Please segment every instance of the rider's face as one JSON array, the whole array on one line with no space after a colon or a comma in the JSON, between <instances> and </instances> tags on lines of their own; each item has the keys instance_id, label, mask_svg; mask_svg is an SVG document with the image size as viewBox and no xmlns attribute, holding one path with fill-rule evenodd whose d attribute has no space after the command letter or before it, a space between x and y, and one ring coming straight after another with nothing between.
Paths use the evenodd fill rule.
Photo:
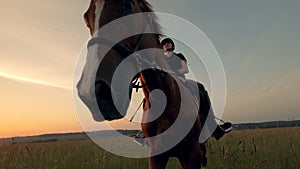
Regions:
<instances>
[{"instance_id":1,"label":"rider's face","mask_svg":"<svg viewBox=\"0 0 300 169\"><path fill-rule=\"evenodd\" d=\"M169 50L173 48L172 44L167 42L163 45L163 50L166 51L168 51L168 48Z\"/></svg>"}]
</instances>

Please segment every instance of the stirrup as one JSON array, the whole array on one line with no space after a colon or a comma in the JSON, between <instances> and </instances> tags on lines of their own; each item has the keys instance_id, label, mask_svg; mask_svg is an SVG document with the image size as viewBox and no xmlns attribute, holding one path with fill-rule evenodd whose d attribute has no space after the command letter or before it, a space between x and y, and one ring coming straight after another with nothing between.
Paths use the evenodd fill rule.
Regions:
<instances>
[{"instance_id":1,"label":"stirrup","mask_svg":"<svg viewBox=\"0 0 300 169\"><path fill-rule=\"evenodd\" d=\"M218 125L218 127L226 133L230 132L230 130L231 132L233 128L233 124L230 122L226 122L223 120L217 117L214 118L216 119L223 123L223 124Z\"/></svg>"}]
</instances>

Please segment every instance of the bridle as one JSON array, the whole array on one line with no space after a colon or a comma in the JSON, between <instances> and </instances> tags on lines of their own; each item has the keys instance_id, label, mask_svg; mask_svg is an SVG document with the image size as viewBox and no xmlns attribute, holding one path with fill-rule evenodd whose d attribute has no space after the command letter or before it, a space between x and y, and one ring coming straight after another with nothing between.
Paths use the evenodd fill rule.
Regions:
<instances>
[{"instance_id":1,"label":"bridle","mask_svg":"<svg viewBox=\"0 0 300 169\"><path fill-rule=\"evenodd\" d=\"M161 69L155 61L150 61L141 56L137 51L140 49L141 45L143 42L147 33L151 27L152 23L152 19L153 19L149 13L146 17L147 22L143 30L143 33L140 34L138 39L134 46L133 50L129 50L121 45L112 41L111 40L100 37L94 37L89 40L87 46L88 49L92 46L99 44L110 47L115 51L122 57L124 58L132 54L133 54L135 60L138 65L139 73L142 69L142 67L146 67L145 66L153 68ZM122 17L126 15L133 14L135 11L134 4L133 0L119 0L121 1ZM140 88L144 87L144 85L139 85L139 84L138 80L139 76L135 76L131 84L131 87L136 89L137 90ZM137 0L142 11L142 12L146 11L143 8L143 0Z\"/></svg>"}]
</instances>

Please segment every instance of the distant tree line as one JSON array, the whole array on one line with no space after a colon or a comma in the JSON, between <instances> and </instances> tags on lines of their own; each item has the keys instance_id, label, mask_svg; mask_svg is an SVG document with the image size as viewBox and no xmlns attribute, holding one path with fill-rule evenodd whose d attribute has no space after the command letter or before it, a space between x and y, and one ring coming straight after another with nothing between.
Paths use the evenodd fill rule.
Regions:
<instances>
[{"instance_id":1,"label":"distant tree line","mask_svg":"<svg viewBox=\"0 0 300 169\"><path fill-rule=\"evenodd\" d=\"M295 127L300 126L300 120L296 120L292 121L273 121L269 122L253 123L246 123L238 124L234 124L234 128L238 130L251 129L268 128L278 128L291 127Z\"/></svg>"}]
</instances>

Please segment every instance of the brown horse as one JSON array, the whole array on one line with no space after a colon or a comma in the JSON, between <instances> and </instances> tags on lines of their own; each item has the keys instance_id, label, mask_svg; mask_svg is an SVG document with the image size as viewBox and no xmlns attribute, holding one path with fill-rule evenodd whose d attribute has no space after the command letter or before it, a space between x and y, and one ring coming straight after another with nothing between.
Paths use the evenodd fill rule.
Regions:
<instances>
[{"instance_id":1,"label":"brown horse","mask_svg":"<svg viewBox=\"0 0 300 169\"><path fill-rule=\"evenodd\" d=\"M131 54L135 53L139 50L152 49L158 50L149 50L140 55L136 55L135 59L131 60L127 70L123 72L125 76L137 70L142 70L135 77L139 77L145 98L143 120L141 126L150 148L148 163L150 169L164 169L170 157L177 157L183 169L198 169L206 165L205 146L198 141L201 130L200 119L198 115L198 106L194 101L192 95L184 85L183 82L173 75L172 72L167 73L170 68L163 54L159 40L160 33L142 33L122 39L112 46L100 61L87 59L82 76L77 86L79 96L91 111L95 120L98 121L119 119L125 115L119 112L126 112L128 104L127 99L118 99L120 95L125 94L111 86L113 75L123 60ZM143 0L91 0L89 8L84 15L84 18L91 34L94 38L89 42L89 47L97 43L103 46L111 46L112 42L102 37L96 31L108 24L118 19L131 14L147 12L152 12L151 6ZM143 25L142 28L150 29L155 32L160 32L160 28L154 13L150 13L145 17L139 15L137 19L124 22L113 28L124 34L133 27ZM161 100L165 101L165 106L161 114L158 104ZM121 80L120 80L118 85L125 86L129 83ZM121 106L121 110L115 106L114 97ZM98 65L97 70L92 70L91 65ZM127 91L129 87L129 95L131 95L131 87L127 86ZM95 79L90 77L96 75ZM174 147L169 145L174 143ZM156 91L162 91L162 94Z\"/></svg>"}]
</instances>

